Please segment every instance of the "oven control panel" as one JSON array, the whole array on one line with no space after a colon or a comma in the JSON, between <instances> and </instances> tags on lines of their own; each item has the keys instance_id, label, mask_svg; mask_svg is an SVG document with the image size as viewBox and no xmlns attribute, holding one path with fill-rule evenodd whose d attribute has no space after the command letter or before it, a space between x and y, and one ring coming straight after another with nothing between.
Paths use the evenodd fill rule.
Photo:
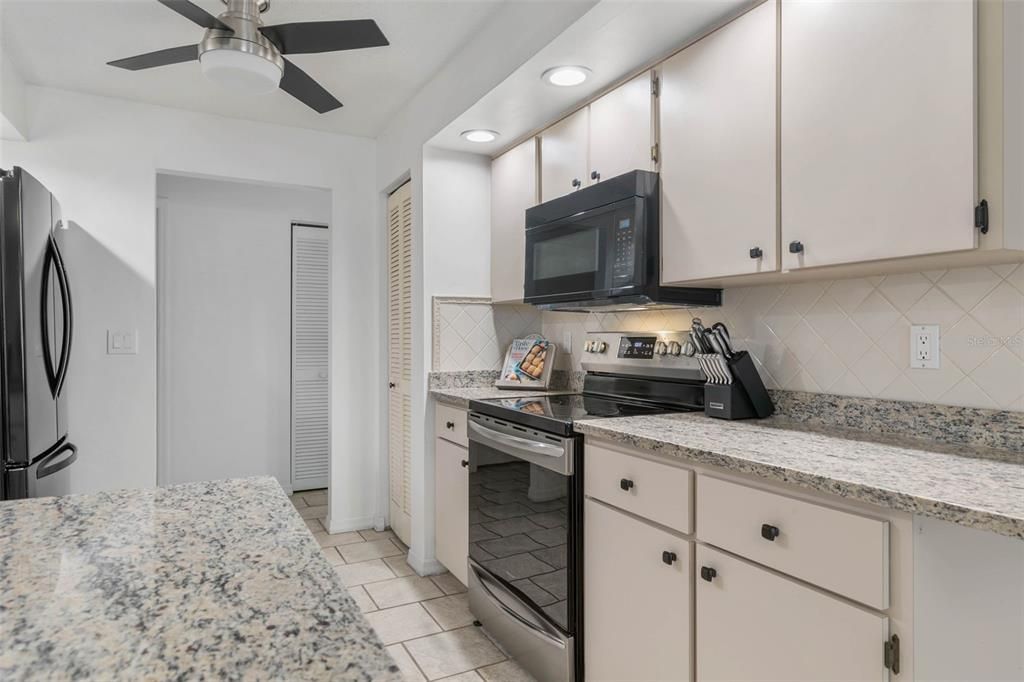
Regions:
<instances>
[{"instance_id":1,"label":"oven control panel","mask_svg":"<svg viewBox=\"0 0 1024 682\"><path fill-rule=\"evenodd\" d=\"M653 359L655 352L655 348L659 342L657 336L620 336L617 358L644 359Z\"/></svg>"},{"instance_id":2,"label":"oven control panel","mask_svg":"<svg viewBox=\"0 0 1024 682\"><path fill-rule=\"evenodd\" d=\"M648 376L681 377L700 376L700 365L696 358L689 355L688 335L687 331L636 332L589 332L583 346L582 366L585 371L630 374Z\"/></svg>"}]
</instances>

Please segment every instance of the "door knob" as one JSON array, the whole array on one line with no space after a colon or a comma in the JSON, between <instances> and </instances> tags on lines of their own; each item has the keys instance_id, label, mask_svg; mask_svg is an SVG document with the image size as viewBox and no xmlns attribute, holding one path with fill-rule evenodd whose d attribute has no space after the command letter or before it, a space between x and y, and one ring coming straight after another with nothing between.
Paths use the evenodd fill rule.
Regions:
<instances>
[{"instance_id":1,"label":"door knob","mask_svg":"<svg viewBox=\"0 0 1024 682\"><path fill-rule=\"evenodd\" d=\"M463 468L467 468L469 465L469 461L467 460L461 460L461 462L460 463Z\"/></svg>"},{"instance_id":2,"label":"door knob","mask_svg":"<svg viewBox=\"0 0 1024 682\"><path fill-rule=\"evenodd\" d=\"M762 524L761 529L761 536L766 540L774 542L776 538L780 536L780 531L778 527L768 524Z\"/></svg>"},{"instance_id":3,"label":"door knob","mask_svg":"<svg viewBox=\"0 0 1024 682\"><path fill-rule=\"evenodd\" d=\"M581 180L577 178L573 178L571 184L573 188L579 188L581 185Z\"/></svg>"},{"instance_id":4,"label":"door knob","mask_svg":"<svg viewBox=\"0 0 1024 682\"><path fill-rule=\"evenodd\" d=\"M673 552L669 551L663 551L662 556L662 562L668 565L672 565L677 559L677 554Z\"/></svg>"},{"instance_id":5,"label":"door knob","mask_svg":"<svg viewBox=\"0 0 1024 682\"><path fill-rule=\"evenodd\" d=\"M452 421L447 421L445 425L447 429L452 430L454 429L455 425L456 424Z\"/></svg>"},{"instance_id":6,"label":"door knob","mask_svg":"<svg viewBox=\"0 0 1024 682\"><path fill-rule=\"evenodd\" d=\"M634 482L629 479L624 478L620 480L620 488L624 491L628 491L634 487Z\"/></svg>"},{"instance_id":7,"label":"door knob","mask_svg":"<svg viewBox=\"0 0 1024 682\"><path fill-rule=\"evenodd\" d=\"M759 259L763 257L763 250L759 247L754 247L749 250L749 255L751 259Z\"/></svg>"},{"instance_id":8,"label":"door knob","mask_svg":"<svg viewBox=\"0 0 1024 682\"><path fill-rule=\"evenodd\" d=\"M700 568L700 575L703 580L710 582L718 575L716 569L709 567L705 566Z\"/></svg>"},{"instance_id":9,"label":"door knob","mask_svg":"<svg viewBox=\"0 0 1024 682\"><path fill-rule=\"evenodd\" d=\"M804 245L799 241L792 241L789 245L789 252L795 254L802 253L804 250Z\"/></svg>"},{"instance_id":10,"label":"door knob","mask_svg":"<svg viewBox=\"0 0 1024 682\"><path fill-rule=\"evenodd\" d=\"M389 382L388 387L392 389L396 387L396 384L393 382Z\"/></svg>"},{"instance_id":11,"label":"door knob","mask_svg":"<svg viewBox=\"0 0 1024 682\"><path fill-rule=\"evenodd\" d=\"M592 180L599 181L601 176L599 172L595 170L591 172L590 177Z\"/></svg>"}]
</instances>

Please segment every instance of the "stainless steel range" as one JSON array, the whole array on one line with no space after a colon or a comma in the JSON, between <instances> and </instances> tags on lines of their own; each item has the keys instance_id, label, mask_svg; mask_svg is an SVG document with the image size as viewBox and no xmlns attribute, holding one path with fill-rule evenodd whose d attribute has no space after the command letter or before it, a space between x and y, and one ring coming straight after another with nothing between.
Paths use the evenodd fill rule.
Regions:
<instances>
[{"instance_id":1,"label":"stainless steel range","mask_svg":"<svg viewBox=\"0 0 1024 682\"><path fill-rule=\"evenodd\" d=\"M587 460L582 436L574 432L575 421L703 409L705 379L686 332L589 333L583 347L586 375L582 393L526 398L500 398L470 402L469 428L469 601L474 616L537 680L583 680L582 609L583 471Z\"/></svg>"}]
</instances>

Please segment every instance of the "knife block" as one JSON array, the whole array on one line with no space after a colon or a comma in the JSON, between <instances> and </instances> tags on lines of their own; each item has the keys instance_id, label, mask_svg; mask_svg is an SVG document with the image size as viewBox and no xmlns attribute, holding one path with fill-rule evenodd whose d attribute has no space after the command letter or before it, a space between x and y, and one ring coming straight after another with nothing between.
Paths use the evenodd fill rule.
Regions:
<instances>
[{"instance_id":1,"label":"knife block","mask_svg":"<svg viewBox=\"0 0 1024 682\"><path fill-rule=\"evenodd\" d=\"M720 384L705 383L704 403L706 416L715 418L730 419L764 418L769 416L775 411L773 403L748 352L739 350L727 363L732 376L732 383Z\"/></svg>"}]
</instances>

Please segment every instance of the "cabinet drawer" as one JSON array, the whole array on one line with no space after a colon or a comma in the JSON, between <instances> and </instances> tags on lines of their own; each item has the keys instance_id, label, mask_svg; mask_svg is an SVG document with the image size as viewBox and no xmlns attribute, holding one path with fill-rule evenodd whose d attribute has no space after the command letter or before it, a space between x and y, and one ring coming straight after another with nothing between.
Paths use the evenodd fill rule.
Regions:
<instances>
[{"instance_id":1,"label":"cabinet drawer","mask_svg":"<svg viewBox=\"0 0 1024 682\"><path fill-rule=\"evenodd\" d=\"M700 474L697 483L697 535L699 539L875 608L886 609L889 605L889 522L838 510Z\"/></svg>"},{"instance_id":2,"label":"cabinet drawer","mask_svg":"<svg viewBox=\"0 0 1024 682\"><path fill-rule=\"evenodd\" d=\"M695 571L699 577L695 582L696 622L696 678L704 682L788 681L793 682L883 681L890 679L883 655L883 646L889 635L889 618L778 575L768 570L703 545L697 545Z\"/></svg>"},{"instance_id":3,"label":"cabinet drawer","mask_svg":"<svg viewBox=\"0 0 1024 682\"><path fill-rule=\"evenodd\" d=\"M629 516L589 498L584 504L584 623L586 679L592 681L653 680L678 681L691 680L691 599L693 543L660 528Z\"/></svg>"},{"instance_id":4,"label":"cabinet drawer","mask_svg":"<svg viewBox=\"0 0 1024 682\"><path fill-rule=\"evenodd\" d=\"M586 450L586 461L584 469L584 485L586 495L599 499L617 507L684 533L692 533L692 519L691 508L693 471L662 464L595 445L588 444Z\"/></svg>"},{"instance_id":5,"label":"cabinet drawer","mask_svg":"<svg viewBox=\"0 0 1024 682\"><path fill-rule=\"evenodd\" d=\"M467 420L467 411L438 403L435 412L435 435L468 448Z\"/></svg>"}]
</instances>

